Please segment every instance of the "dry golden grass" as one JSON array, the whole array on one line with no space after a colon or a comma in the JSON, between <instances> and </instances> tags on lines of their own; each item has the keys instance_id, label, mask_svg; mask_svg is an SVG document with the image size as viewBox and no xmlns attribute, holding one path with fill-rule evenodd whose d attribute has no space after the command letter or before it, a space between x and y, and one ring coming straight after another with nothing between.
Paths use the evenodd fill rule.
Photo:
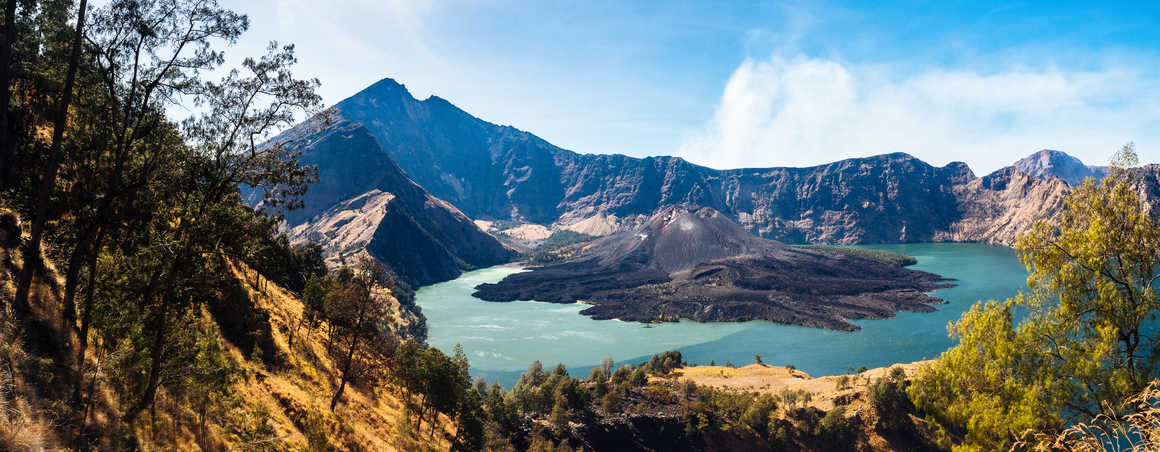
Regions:
<instances>
[{"instance_id":1,"label":"dry golden grass","mask_svg":"<svg viewBox=\"0 0 1160 452\"><path fill-rule=\"evenodd\" d=\"M874 368L856 375L813 377L799 370L792 370L786 367L763 364L753 364L736 368L718 366L699 366L682 368L674 371L680 381L691 380L698 385L744 392L775 394L785 391L805 391L812 396L810 406L824 410L832 409L836 405L847 405L856 410L865 406L865 399L862 395L871 383L884 376L889 372L889 368ZM913 374L924 362L891 366L902 367L908 376ZM845 376L849 385L839 388L839 382Z\"/></svg>"},{"instance_id":2,"label":"dry golden grass","mask_svg":"<svg viewBox=\"0 0 1160 452\"><path fill-rule=\"evenodd\" d=\"M349 386L334 414L329 411L329 401L338 382L338 375L326 349L327 336L324 328L312 329L300 322L304 313L303 303L291 293L273 284L258 284L266 290L260 291L247 284L247 289L258 307L269 312L274 343L280 355L286 358L286 368L272 374L253 364L247 364L257 376L239 389L269 410L286 442L308 446L310 433L302 430L318 429L326 443L339 450L367 450L386 451L403 450L394 428L403 415L402 404L397 395L388 390ZM383 296L397 313L399 305L393 296L384 291ZM434 440L427 438L437 449L446 450L449 445L440 438ZM441 417L437 431L450 432L448 419ZM239 352L235 350L235 361L246 363ZM249 270L235 266L235 271L240 276ZM289 348L293 334L293 351Z\"/></svg>"},{"instance_id":3,"label":"dry golden grass","mask_svg":"<svg viewBox=\"0 0 1160 452\"><path fill-rule=\"evenodd\" d=\"M261 278L254 285L253 271L240 264L231 269L259 308L268 311L276 353L284 364L274 370L247 358L240 350L225 341L227 354L245 375L233 389L243 402L232 413L233 422L266 425L272 433L266 437L244 439L228 433L231 429L212 418L203 429L187 421L199 415L193 407L178 406L163 388L156 396L157 410L135 425L140 450L314 450L318 449L391 451L406 450L395 428L403 417L401 404L395 393L352 385L347 387L342 402L334 412L329 411L329 402L337 383L335 368L326 351L327 334L324 328L313 329L301 323L304 308L302 302L291 293ZM0 364L0 450L26 451L59 450L59 431L34 399L35 392ZM47 261L46 276L34 286L32 293L34 314L50 321L59 310L59 294L63 285L58 270ZM98 426L116 424L123 400L108 385L98 384L89 422ZM0 249L0 301L5 306L15 290L14 277L21 265L19 253ZM0 331L0 363L18 363L24 357L18 341L11 340L6 331ZM448 433L451 422L442 416L433 435L425 433L419 439L437 449L446 450L449 446L440 433ZM90 378L103 378L104 371L95 356L89 355L87 364ZM398 302L388 293L383 294L398 312ZM213 322L207 311L202 311L203 321ZM0 319L0 326L10 326L10 322Z\"/></svg>"},{"instance_id":4,"label":"dry golden grass","mask_svg":"<svg viewBox=\"0 0 1160 452\"><path fill-rule=\"evenodd\" d=\"M1151 452L1160 451L1160 380L1154 380L1147 389L1117 406L1105 405L1105 413L1090 422L1073 426L1054 436L1032 433L1028 434L1026 439L1016 444L1016 447L1045 451L1052 450L1062 450L1080 452Z\"/></svg>"},{"instance_id":5,"label":"dry golden grass","mask_svg":"<svg viewBox=\"0 0 1160 452\"><path fill-rule=\"evenodd\" d=\"M16 250L0 249L0 307L0 351L0 450L21 451L41 451L58 449L58 437L53 424L36 402L32 402L36 398L35 390L26 383L15 369L20 367L28 358L15 337L7 308L15 291L14 276L22 264L20 255ZM46 289L39 284L34 288L36 293L43 293Z\"/></svg>"},{"instance_id":6,"label":"dry golden grass","mask_svg":"<svg viewBox=\"0 0 1160 452\"><path fill-rule=\"evenodd\" d=\"M22 398L18 397L12 400L0 400L0 449L10 451L39 451L54 450L59 448L56 444L56 434L50 423L35 414L35 409Z\"/></svg>"}]
</instances>

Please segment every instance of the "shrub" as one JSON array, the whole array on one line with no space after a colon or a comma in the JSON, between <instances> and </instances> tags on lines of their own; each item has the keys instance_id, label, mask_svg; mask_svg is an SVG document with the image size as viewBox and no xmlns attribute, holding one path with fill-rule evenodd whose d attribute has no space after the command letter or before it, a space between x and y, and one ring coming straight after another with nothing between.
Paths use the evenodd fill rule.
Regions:
<instances>
[{"instance_id":1,"label":"shrub","mask_svg":"<svg viewBox=\"0 0 1160 452\"><path fill-rule=\"evenodd\" d=\"M846 389L850 387L850 377L847 375L842 375L837 377L836 384L837 389Z\"/></svg>"},{"instance_id":2,"label":"shrub","mask_svg":"<svg viewBox=\"0 0 1160 452\"><path fill-rule=\"evenodd\" d=\"M902 434L910 433L913 429L913 425L909 419L909 413L915 412L915 407L906 394L907 380L892 371L889 376L878 379L868 390L868 398L878 417L876 428L883 432Z\"/></svg>"},{"instance_id":3,"label":"shrub","mask_svg":"<svg viewBox=\"0 0 1160 452\"><path fill-rule=\"evenodd\" d=\"M633 386L640 387L646 385L648 381L646 372L645 372L644 368L638 368L632 372L631 377L629 383Z\"/></svg>"},{"instance_id":4,"label":"shrub","mask_svg":"<svg viewBox=\"0 0 1160 452\"><path fill-rule=\"evenodd\" d=\"M819 424L820 434L825 443L834 446L842 447L843 449L855 441L857 435L857 431L850 419L845 416L845 407L839 406L829 411L821 420Z\"/></svg>"}]
</instances>

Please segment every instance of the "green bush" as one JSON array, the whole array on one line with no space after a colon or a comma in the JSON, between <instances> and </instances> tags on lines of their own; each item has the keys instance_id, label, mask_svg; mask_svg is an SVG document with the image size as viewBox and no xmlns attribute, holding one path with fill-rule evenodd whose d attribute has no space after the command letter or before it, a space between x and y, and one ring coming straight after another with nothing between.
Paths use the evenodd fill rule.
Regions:
<instances>
[{"instance_id":1,"label":"green bush","mask_svg":"<svg viewBox=\"0 0 1160 452\"><path fill-rule=\"evenodd\" d=\"M902 434L911 433L913 426L909 419L909 414L915 412L915 407L907 395L906 391L907 381L904 373L900 367L894 367L888 376L879 379L868 389L868 399L878 415L878 421L875 427L883 432Z\"/></svg>"},{"instance_id":2,"label":"green bush","mask_svg":"<svg viewBox=\"0 0 1160 452\"><path fill-rule=\"evenodd\" d=\"M909 266L917 263L917 259L906 254L888 251L859 248L844 246L816 245L804 246L809 248L842 253L854 257L899 266Z\"/></svg>"}]
</instances>

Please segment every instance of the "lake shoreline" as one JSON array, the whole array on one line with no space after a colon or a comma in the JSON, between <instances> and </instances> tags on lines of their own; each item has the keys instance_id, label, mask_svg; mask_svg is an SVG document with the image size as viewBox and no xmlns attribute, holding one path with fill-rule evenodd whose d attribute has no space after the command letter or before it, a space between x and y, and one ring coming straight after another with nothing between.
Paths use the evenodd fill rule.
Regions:
<instances>
[{"instance_id":1,"label":"lake shoreline","mask_svg":"<svg viewBox=\"0 0 1160 452\"><path fill-rule=\"evenodd\" d=\"M1026 271L1010 248L985 244L932 243L866 246L904 252L918 258L915 268L957 279L958 286L936 292L946 302L933 313L899 312L895 317L881 320L862 319L851 321L862 329L856 332L842 332L759 321L708 323L685 321L655 324L594 320L578 313L588 305L517 301L501 303L487 302L471 297L472 287L522 270L518 264L477 270L450 281L418 289L416 300L428 318L429 344L446 351L461 343L471 362L473 375L506 385L514 384L520 373L537 359L548 366L564 362L573 375L585 374L607 356L619 364L645 362L650 355L678 348L689 364L752 362L754 354L761 354L767 362L793 366L812 375L837 375L849 367L878 367L935 358L952 344L945 327L977 301L1008 298L1025 287Z\"/></svg>"}]
</instances>

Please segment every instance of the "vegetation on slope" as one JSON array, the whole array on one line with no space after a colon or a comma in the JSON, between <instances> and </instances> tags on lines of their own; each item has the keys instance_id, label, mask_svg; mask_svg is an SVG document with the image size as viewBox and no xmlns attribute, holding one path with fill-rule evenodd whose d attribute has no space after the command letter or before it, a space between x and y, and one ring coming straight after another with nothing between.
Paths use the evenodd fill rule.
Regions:
<instances>
[{"instance_id":1,"label":"vegetation on slope","mask_svg":"<svg viewBox=\"0 0 1160 452\"><path fill-rule=\"evenodd\" d=\"M578 252L584 243L592 241L598 237L563 229L553 231L551 235L536 247L527 253L525 260L530 265L547 265L561 262L574 255Z\"/></svg>"},{"instance_id":2,"label":"vegetation on slope","mask_svg":"<svg viewBox=\"0 0 1160 452\"><path fill-rule=\"evenodd\" d=\"M1029 439L1051 437L1076 424L1140 411L1142 406L1128 406L1129 413L1117 412L1117 404L1143 392L1160 377L1160 331L1155 327L1160 310L1160 298L1154 290L1160 270L1160 225L1143 207L1138 191L1126 170L1137 163L1133 146L1127 145L1116 155L1110 175L1101 182L1088 179L1068 197L1059 223L1038 223L1016 246L1020 258L1030 271L1029 291L1004 301L980 302L949 327L960 344L947 351L917 378L908 391L917 406L939 427L944 444L958 450L997 450L1013 448L1053 447L1050 441L1037 443Z\"/></svg>"},{"instance_id":3,"label":"vegetation on slope","mask_svg":"<svg viewBox=\"0 0 1160 452\"><path fill-rule=\"evenodd\" d=\"M907 254L889 251L843 246L819 245L802 245L812 249L819 249L838 252L860 258L893 265L902 266L909 266L917 263L917 259Z\"/></svg>"},{"instance_id":4,"label":"vegetation on slope","mask_svg":"<svg viewBox=\"0 0 1160 452\"><path fill-rule=\"evenodd\" d=\"M0 140L0 202L14 212L3 215L3 249L0 255L6 388L0 402L19 411L0 422L5 449L46 446L86 449L286 449L318 439L347 448L381 449L371 435L344 434L353 425L391 425L390 399L357 389L341 397L380 416L347 417L319 410L319 395L331 396L357 373L349 361L317 353L318 335L338 337L333 349L349 352L365 342L366 323L335 315L325 316L326 332L299 327L301 306L292 294L325 272L318 247L292 248L277 230L278 218L261 215L240 202L238 184L263 188L269 209L293 208L314 172L296 161L296 151L276 143L258 146L266 137L318 108L317 82L293 77L293 46L270 45L265 55L248 59L217 82L200 77L219 68L224 59L219 47L236 41L249 24L246 17L218 7L215 1L112 1L95 8L83 1L6 2L3 42L3 113ZM192 106L196 113L177 125L167 114ZM397 317L414 318L400 302L358 306L394 306ZM389 286L376 300L397 299ZM349 298L354 302L369 299L365 291Z\"/></svg>"}]
</instances>

